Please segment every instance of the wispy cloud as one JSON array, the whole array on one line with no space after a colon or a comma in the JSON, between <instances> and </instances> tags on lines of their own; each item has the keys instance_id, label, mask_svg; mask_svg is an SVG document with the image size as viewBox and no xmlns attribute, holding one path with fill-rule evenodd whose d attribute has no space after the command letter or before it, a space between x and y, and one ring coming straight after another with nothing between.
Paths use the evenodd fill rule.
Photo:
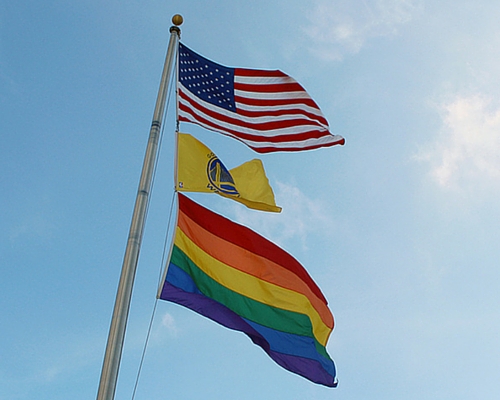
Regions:
<instances>
[{"instance_id":1,"label":"wispy cloud","mask_svg":"<svg viewBox=\"0 0 500 400\"><path fill-rule=\"evenodd\" d=\"M20 353L19 358L29 358L29 366L24 371L23 379L18 383L28 388L36 386L48 384L59 384L75 374L78 374L100 359L102 352L102 338L86 331L84 336L75 333L70 336L60 335L55 341L50 340L42 342L25 352Z\"/></svg>"},{"instance_id":2,"label":"wispy cloud","mask_svg":"<svg viewBox=\"0 0 500 400\"><path fill-rule=\"evenodd\" d=\"M49 220L46 216L40 215L35 215L31 216L27 216L15 226L11 227L9 234L9 238L11 242L15 242L22 239L26 237L30 237L43 238L51 237L57 229L57 225Z\"/></svg>"},{"instance_id":3,"label":"wispy cloud","mask_svg":"<svg viewBox=\"0 0 500 400\"><path fill-rule=\"evenodd\" d=\"M418 154L417 159L428 163L430 169L429 173L439 186L446 189L467 191L492 182L500 181L500 107L493 107L491 99L481 95L458 96L440 106L443 127L440 136L432 143L428 145Z\"/></svg>"},{"instance_id":4,"label":"wispy cloud","mask_svg":"<svg viewBox=\"0 0 500 400\"><path fill-rule=\"evenodd\" d=\"M366 41L373 37L396 35L400 26L411 21L414 15L422 9L421 0L378 0L371 2L360 0L350 1L342 0L333 2L329 0L316 0L308 17L308 27L303 29L312 41L311 51L321 58L325 59L336 60L342 59L347 54L358 53Z\"/></svg>"},{"instance_id":5,"label":"wispy cloud","mask_svg":"<svg viewBox=\"0 0 500 400\"><path fill-rule=\"evenodd\" d=\"M167 331L174 336L177 336L179 329L174 318L170 313L166 312L167 313L164 313L161 319L161 323L162 327L166 328Z\"/></svg>"},{"instance_id":6,"label":"wispy cloud","mask_svg":"<svg viewBox=\"0 0 500 400\"><path fill-rule=\"evenodd\" d=\"M299 240L303 248L307 250L308 236L315 232L319 232L323 235L327 232L332 232L333 221L328 214L328 205L324 204L320 201L311 199L298 188L292 185L278 182L274 185L277 204L284 209L280 214L268 213L259 213L240 207L234 207L234 211L237 221L245 225L250 226L273 241L281 245L286 245L292 240Z\"/></svg>"}]
</instances>

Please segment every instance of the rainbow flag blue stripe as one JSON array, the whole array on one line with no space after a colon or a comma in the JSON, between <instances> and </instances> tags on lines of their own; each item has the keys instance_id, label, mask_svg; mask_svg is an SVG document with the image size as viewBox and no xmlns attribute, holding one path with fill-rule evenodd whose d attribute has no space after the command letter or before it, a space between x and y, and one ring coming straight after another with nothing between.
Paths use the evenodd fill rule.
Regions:
<instances>
[{"instance_id":1,"label":"rainbow flag blue stripe","mask_svg":"<svg viewBox=\"0 0 500 400\"><path fill-rule=\"evenodd\" d=\"M326 351L326 344L334 325L334 321L326 300L317 286L307 272L291 255L254 232L204 208L183 195L179 194L179 213L173 249L165 282L159 298L182 305L228 328L245 333L255 344L259 346L279 365L316 383L332 387L337 386L335 365Z\"/></svg>"}]
</instances>

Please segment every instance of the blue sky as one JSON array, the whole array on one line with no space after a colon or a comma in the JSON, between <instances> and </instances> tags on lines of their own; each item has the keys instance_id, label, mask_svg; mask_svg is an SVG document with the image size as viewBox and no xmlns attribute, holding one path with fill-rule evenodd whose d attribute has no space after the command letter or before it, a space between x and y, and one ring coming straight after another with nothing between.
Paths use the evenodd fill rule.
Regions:
<instances>
[{"instance_id":1,"label":"blue sky","mask_svg":"<svg viewBox=\"0 0 500 400\"><path fill-rule=\"evenodd\" d=\"M159 302L135 399L434 399L498 399L500 344L499 197L500 191L500 86L498 49L500 45L500 5L495 1L358 0L216 1L50 1L1 2L0 23L0 163L3 192L0 201L0 303L0 400L95 398L117 285L173 14L183 14L182 41L202 55L229 66L282 69L300 82L321 107L334 133L344 136L347 145L301 153L280 153L261 156L283 214L273 215L252 211L217 196L199 194L191 197L212 209L249 226L289 251L307 268L327 297L337 323L327 347L338 368L338 389L319 387L280 368L242 334L228 330L176 305ZM172 96L139 263L116 399L131 397L155 299L172 196L174 108ZM180 128L202 140L231 168L259 155L235 141L184 123Z\"/></svg>"}]
</instances>

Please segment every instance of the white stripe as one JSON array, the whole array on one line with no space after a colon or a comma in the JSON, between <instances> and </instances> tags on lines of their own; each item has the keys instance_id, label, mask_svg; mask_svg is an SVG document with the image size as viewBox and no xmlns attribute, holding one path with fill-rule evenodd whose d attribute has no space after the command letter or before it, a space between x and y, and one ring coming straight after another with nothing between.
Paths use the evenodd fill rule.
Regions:
<instances>
[{"instance_id":1,"label":"white stripe","mask_svg":"<svg viewBox=\"0 0 500 400\"><path fill-rule=\"evenodd\" d=\"M304 148L321 145L336 143L340 142L344 137L337 135L329 135L319 138L315 138L304 140L299 141L277 142L279 143L271 142L255 142L250 140L246 140L240 139L241 140L251 147L258 148L272 147L277 148L288 148L293 147L300 148Z\"/></svg>"},{"instance_id":2,"label":"white stripe","mask_svg":"<svg viewBox=\"0 0 500 400\"><path fill-rule=\"evenodd\" d=\"M235 89L234 94L245 98L256 99L288 99L286 100L293 99L311 99L309 95L305 91L283 92L256 92L239 90Z\"/></svg>"},{"instance_id":3,"label":"white stripe","mask_svg":"<svg viewBox=\"0 0 500 400\"><path fill-rule=\"evenodd\" d=\"M298 83L296 80L289 76L283 77L264 77L244 76L240 76L234 75L234 82L237 83L247 84L262 85L283 84Z\"/></svg>"}]
</instances>

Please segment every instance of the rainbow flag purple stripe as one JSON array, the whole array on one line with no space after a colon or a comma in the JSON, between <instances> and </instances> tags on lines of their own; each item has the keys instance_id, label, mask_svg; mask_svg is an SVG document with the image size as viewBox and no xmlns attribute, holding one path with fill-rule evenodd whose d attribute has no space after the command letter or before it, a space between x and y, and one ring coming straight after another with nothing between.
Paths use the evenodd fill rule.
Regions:
<instances>
[{"instance_id":1,"label":"rainbow flag purple stripe","mask_svg":"<svg viewBox=\"0 0 500 400\"><path fill-rule=\"evenodd\" d=\"M259 346L279 365L316 383L332 387L337 386L335 365L326 351L326 345L335 322L323 294L304 268L291 255L261 236L250 230L204 208L183 195L179 194L178 220L172 253L165 282L159 298L182 305L228 328L245 333L255 344Z\"/></svg>"}]
</instances>

